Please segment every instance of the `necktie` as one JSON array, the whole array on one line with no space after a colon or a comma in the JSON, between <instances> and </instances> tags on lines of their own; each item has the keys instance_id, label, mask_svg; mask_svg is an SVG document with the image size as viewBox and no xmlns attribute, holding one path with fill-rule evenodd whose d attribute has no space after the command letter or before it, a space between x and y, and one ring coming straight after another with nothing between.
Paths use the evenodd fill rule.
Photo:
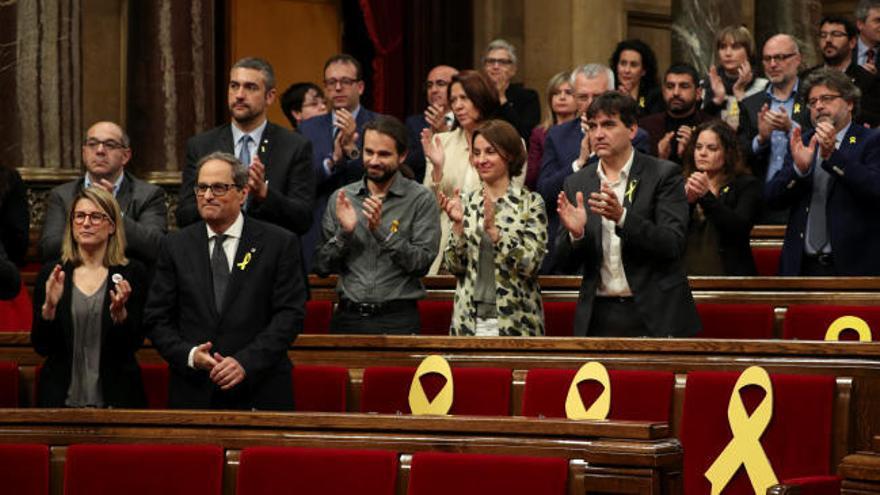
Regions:
<instances>
[{"instance_id":1,"label":"necktie","mask_svg":"<svg viewBox=\"0 0 880 495\"><path fill-rule=\"evenodd\" d=\"M869 48L866 52L866 63L874 63L876 66L876 54L874 49Z\"/></svg>"},{"instance_id":2,"label":"necktie","mask_svg":"<svg viewBox=\"0 0 880 495\"><path fill-rule=\"evenodd\" d=\"M240 140L242 146L239 155L239 159L245 167L249 167L251 160L251 154L250 150L249 145L252 140L251 136L245 134Z\"/></svg>"},{"instance_id":3,"label":"necktie","mask_svg":"<svg viewBox=\"0 0 880 495\"><path fill-rule=\"evenodd\" d=\"M223 244L227 236L219 233L215 238L211 259L211 264L214 295L216 308L219 314L222 308L223 299L230 275L229 270L228 259L223 248Z\"/></svg>"},{"instance_id":4,"label":"necktie","mask_svg":"<svg viewBox=\"0 0 880 495\"><path fill-rule=\"evenodd\" d=\"M813 169L813 189L810 204L810 208L808 216L808 237L809 247L815 250L816 254L821 254L828 243L827 227L826 206L830 179L830 175L822 167L818 157Z\"/></svg>"}]
</instances>

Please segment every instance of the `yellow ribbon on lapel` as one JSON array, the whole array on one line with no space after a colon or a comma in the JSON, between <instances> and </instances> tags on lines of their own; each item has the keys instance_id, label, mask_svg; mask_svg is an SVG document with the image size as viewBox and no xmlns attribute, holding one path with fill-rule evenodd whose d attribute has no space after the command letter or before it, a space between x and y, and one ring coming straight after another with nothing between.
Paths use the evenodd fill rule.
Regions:
<instances>
[{"instance_id":1,"label":"yellow ribbon on lapel","mask_svg":"<svg viewBox=\"0 0 880 495\"><path fill-rule=\"evenodd\" d=\"M800 103L795 103L793 109L793 113L795 114L799 114L801 110L801 107Z\"/></svg>"},{"instance_id":2,"label":"yellow ribbon on lapel","mask_svg":"<svg viewBox=\"0 0 880 495\"><path fill-rule=\"evenodd\" d=\"M632 179L629 183L625 195L625 197L631 205L633 201L633 195L636 189L638 183L638 179Z\"/></svg>"},{"instance_id":3,"label":"yellow ribbon on lapel","mask_svg":"<svg viewBox=\"0 0 880 495\"><path fill-rule=\"evenodd\" d=\"M585 364L579 369L570 385L565 403L566 415L568 419L579 420L589 419L594 420L603 420L607 418L610 409L611 391L610 378L606 368L599 362L592 361ZM603 390L599 396L587 410L585 407L578 386L581 382L592 380L598 381L603 386Z\"/></svg>"},{"instance_id":4,"label":"yellow ribbon on lapel","mask_svg":"<svg viewBox=\"0 0 880 495\"><path fill-rule=\"evenodd\" d=\"M244 270L251 260L252 256L251 252L247 252L243 258L243 260L237 264L240 270Z\"/></svg>"},{"instance_id":5,"label":"yellow ribbon on lapel","mask_svg":"<svg viewBox=\"0 0 880 495\"><path fill-rule=\"evenodd\" d=\"M872 341L872 333L870 327L866 321L859 317L853 316L841 316L834 321L827 329L825 336L825 341L838 341L842 332L847 329L853 329L858 333L860 342L868 342Z\"/></svg>"},{"instance_id":6,"label":"yellow ribbon on lapel","mask_svg":"<svg viewBox=\"0 0 880 495\"><path fill-rule=\"evenodd\" d=\"M447 415L452 406L454 389L451 369L447 360L438 355L431 355L424 359L417 369L412 381L408 399L412 415ZM438 373L445 378L446 382L433 401L429 401L419 378L430 373Z\"/></svg>"},{"instance_id":7,"label":"yellow ribbon on lapel","mask_svg":"<svg viewBox=\"0 0 880 495\"><path fill-rule=\"evenodd\" d=\"M733 438L704 474L711 484L711 495L719 495L738 470L740 465L744 465L747 474L754 490L755 494L764 494L769 487L778 483L774 470L760 442L760 438L771 420L773 409L773 390L769 375L764 369L758 366L752 366L745 370L738 379L730 397L728 408L728 419ZM757 385L765 391L766 395L750 417L741 399L740 390L749 385Z\"/></svg>"},{"instance_id":8,"label":"yellow ribbon on lapel","mask_svg":"<svg viewBox=\"0 0 880 495\"><path fill-rule=\"evenodd\" d=\"M849 144L856 144L856 136L851 136L849 139Z\"/></svg>"}]
</instances>

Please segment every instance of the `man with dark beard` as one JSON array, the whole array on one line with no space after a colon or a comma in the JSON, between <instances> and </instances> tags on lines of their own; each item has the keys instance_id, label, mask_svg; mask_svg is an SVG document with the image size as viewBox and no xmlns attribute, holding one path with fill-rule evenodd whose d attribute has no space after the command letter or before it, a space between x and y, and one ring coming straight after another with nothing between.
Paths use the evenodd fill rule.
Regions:
<instances>
[{"instance_id":1,"label":"man with dark beard","mask_svg":"<svg viewBox=\"0 0 880 495\"><path fill-rule=\"evenodd\" d=\"M695 68L688 64L674 64L665 72L662 90L666 110L641 118L638 125L650 134L652 154L660 158L681 164L683 152L689 141L694 127L712 117L699 110L702 94L702 89L699 84L699 77Z\"/></svg>"},{"instance_id":2,"label":"man with dark beard","mask_svg":"<svg viewBox=\"0 0 880 495\"><path fill-rule=\"evenodd\" d=\"M422 185L403 176L399 170L407 155L407 129L398 119L388 116L379 116L365 125L362 155L365 178L340 188L331 195L322 219L320 244L316 253L314 269L319 275L340 274L337 289L339 303L330 324L331 333L408 334L418 333L420 326L417 300L426 296L420 278L426 274L439 249L440 238L439 211L434 194Z\"/></svg>"}]
</instances>

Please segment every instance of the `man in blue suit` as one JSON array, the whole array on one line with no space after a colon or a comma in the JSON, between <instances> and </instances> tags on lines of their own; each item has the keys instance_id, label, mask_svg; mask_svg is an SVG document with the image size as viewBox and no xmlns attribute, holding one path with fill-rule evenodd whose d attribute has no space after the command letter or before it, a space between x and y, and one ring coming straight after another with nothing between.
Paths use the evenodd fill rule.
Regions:
<instances>
[{"instance_id":1,"label":"man in blue suit","mask_svg":"<svg viewBox=\"0 0 880 495\"><path fill-rule=\"evenodd\" d=\"M766 185L766 198L774 205L792 207L786 231L780 265L781 275L806 276L880 276L880 217L876 214L880 196L880 132L853 124L852 117L858 110L860 92L844 73L821 67L804 80L804 92L814 130L804 136L797 126L791 133L790 144L792 160L784 165Z\"/></svg>"},{"instance_id":2,"label":"man in blue suit","mask_svg":"<svg viewBox=\"0 0 880 495\"><path fill-rule=\"evenodd\" d=\"M336 189L362 178L363 167L359 152L363 135L363 126L378 114L360 106L360 98L364 91L361 66L355 58L346 54L337 54L328 59L324 67L325 96L332 108L331 113L305 120L300 124L300 131L312 144L313 154L312 164L316 179L315 202L312 228L301 238L307 271L311 271L313 257L322 218L329 197Z\"/></svg>"},{"instance_id":3,"label":"man in blue suit","mask_svg":"<svg viewBox=\"0 0 880 495\"><path fill-rule=\"evenodd\" d=\"M429 126L434 134L449 131L454 123L454 118L448 100L448 88L452 81L452 77L458 74L458 69L445 65L437 65L428 73L425 87L428 106L423 113L415 114L408 117L405 122L408 134L408 141L409 150L405 162L412 172L416 181L422 183L424 179L426 164L424 152L421 143L421 131Z\"/></svg>"}]
</instances>

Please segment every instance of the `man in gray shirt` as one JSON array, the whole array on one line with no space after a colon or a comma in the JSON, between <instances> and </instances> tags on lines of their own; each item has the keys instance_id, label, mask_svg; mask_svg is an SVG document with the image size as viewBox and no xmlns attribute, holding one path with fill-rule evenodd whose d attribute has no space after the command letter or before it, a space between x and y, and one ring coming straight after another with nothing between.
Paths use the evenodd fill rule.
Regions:
<instances>
[{"instance_id":1,"label":"man in gray shirt","mask_svg":"<svg viewBox=\"0 0 880 495\"><path fill-rule=\"evenodd\" d=\"M424 276L438 252L440 236L439 211L434 195L420 184L404 177L399 170L407 155L407 130L395 117L379 116L364 126L363 155L365 178L341 188L332 194L322 220L321 239L315 257L315 270L319 275L340 274L337 289L340 299L330 325L331 333L407 334L418 333L420 324L417 301L426 295L419 277Z\"/></svg>"}]
</instances>

